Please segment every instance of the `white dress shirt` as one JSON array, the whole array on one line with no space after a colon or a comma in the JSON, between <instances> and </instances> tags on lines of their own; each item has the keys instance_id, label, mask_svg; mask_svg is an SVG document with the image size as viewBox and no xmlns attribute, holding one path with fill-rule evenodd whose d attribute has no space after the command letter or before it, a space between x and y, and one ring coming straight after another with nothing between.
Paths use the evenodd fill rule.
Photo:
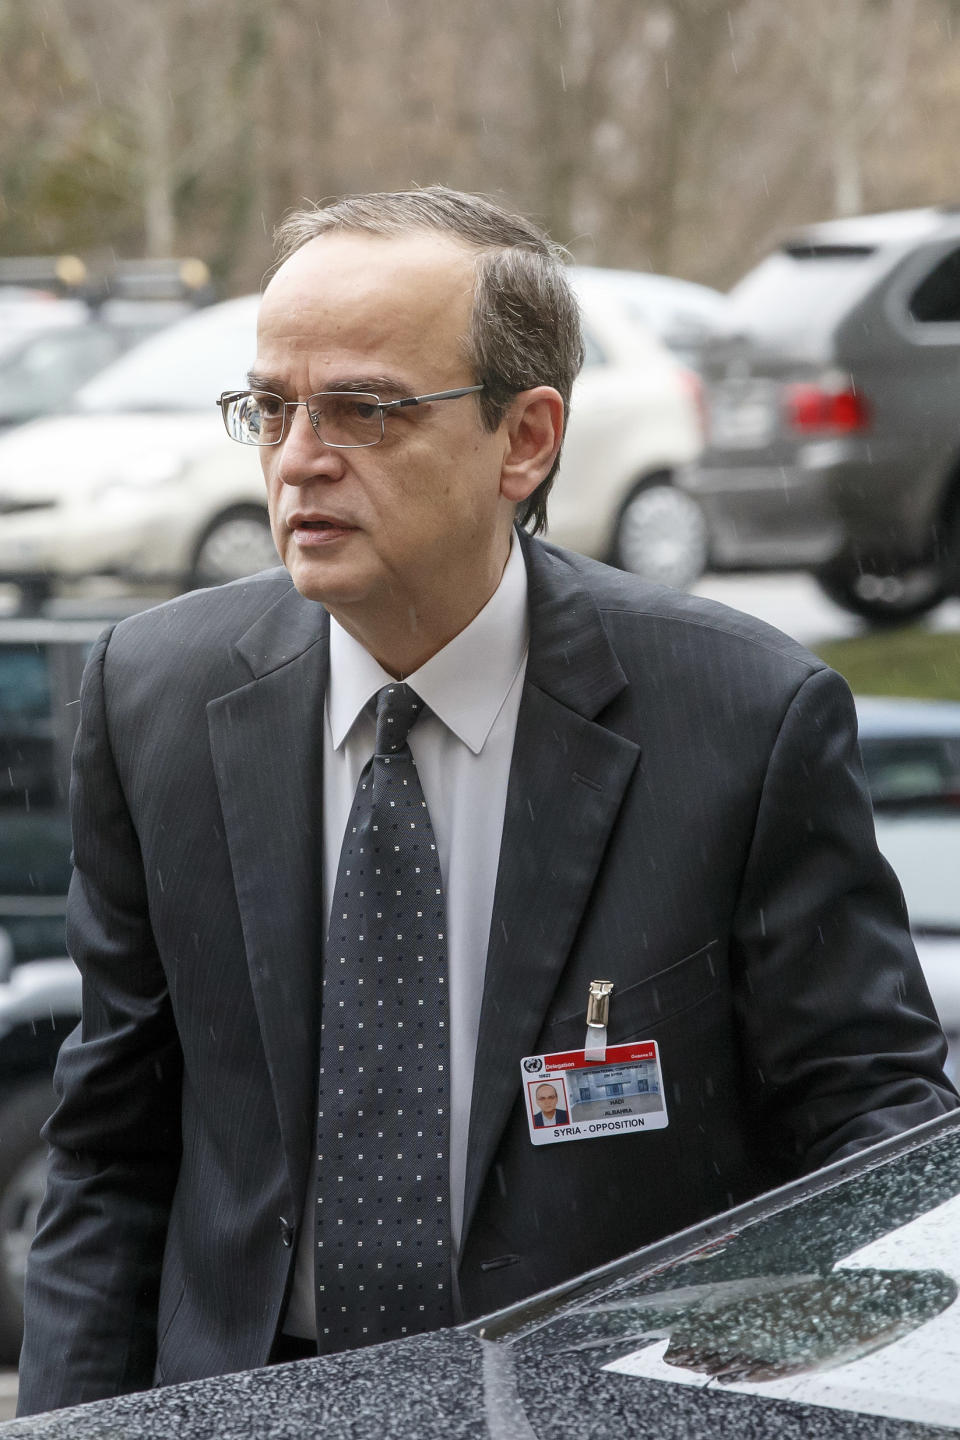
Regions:
<instances>
[{"instance_id":1,"label":"white dress shirt","mask_svg":"<svg viewBox=\"0 0 960 1440\"><path fill-rule=\"evenodd\" d=\"M405 680L428 707L410 732L409 743L423 788L437 842L447 910L451 1071L450 1118L450 1186L453 1244L458 1247L462 1221L470 1107L484 975L514 737L526 665L528 634L526 569L516 538L498 588L472 623ZM373 752L376 730L374 696L393 679L364 648L331 618L329 676L324 714L323 765L323 876L325 920L329 916L343 837L361 771ZM314 1229L316 1170L314 1161L299 1243L293 1288L283 1328L289 1334L314 1337Z\"/></svg>"}]
</instances>

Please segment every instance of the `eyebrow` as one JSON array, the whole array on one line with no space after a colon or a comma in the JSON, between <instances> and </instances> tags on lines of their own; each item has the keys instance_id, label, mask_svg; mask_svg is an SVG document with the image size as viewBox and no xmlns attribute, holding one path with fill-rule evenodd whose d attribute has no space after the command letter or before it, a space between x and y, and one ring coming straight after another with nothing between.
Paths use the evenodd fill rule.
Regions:
<instances>
[{"instance_id":1,"label":"eyebrow","mask_svg":"<svg viewBox=\"0 0 960 1440\"><path fill-rule=\"evenodd\" d=\"M310 393L345 392L354 392L379 395L404 396L412 392L393 378L382 376L373 376L367 375L342 378L331 382L324 387L323 391ZM250 370L246 376L249 387L284 396L287 386L278 378Z\"/></svg>"}]
</instances>

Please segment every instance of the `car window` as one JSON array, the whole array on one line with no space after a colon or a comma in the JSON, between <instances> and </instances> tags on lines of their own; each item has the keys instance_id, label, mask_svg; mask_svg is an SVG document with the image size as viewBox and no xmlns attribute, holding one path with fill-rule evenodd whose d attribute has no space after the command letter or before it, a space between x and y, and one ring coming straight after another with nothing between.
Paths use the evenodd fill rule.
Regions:
<instances>
[{"instance_id":1,"label":"car window","mask_svg":"<svg viewBox=\"0 0 960 1440\"><path fill-rule=\"evenodd\" d=\"M956 737L921 736L882 738L860 738L861 750L865 772L873 804L882 807L946 795L960 796L960 740Z\"/></svg>"},{"instance_id":2,"label":"car window","mask_svg":"<svg viewBox=\"0 0 960 1440\"><path fill-rule=\"evenodd\" d=\"M957 323L960 319L960 249L956 249L945 256L919 284L910 297L909 312L915 320L925 323Z\"/></svg>"},{"instance_id":3,"label":"car window","mask_svg":"<svg viewBox=\"0 0 960 1440\"><path fill-rule=\"evenodd\" d=\"M64 954L64 899L70 876L70 838L67 802L69 753L74 716L57 712L58 647L43 644L11 643L0 646L0 924L12 941L15 961Z\"/></svg>"},{"instance_id":4,"label":"car window","mask_svg":"<svg viewBox=\"0 0 960 1440\"><path fill-rule=\"evenodd\" d=\"M729 293L732 308L731 325L759 334L774 333L780 335L828 330L868 287L874 277L873 250L865 246L785 247L769 256L743 278Z\"/></svg>"},{"instance_id":5,"label":"car window","mask_svg":"<svg viewBox=\"0 0 960 1440\"><path fill-rule=\"evenodd\" d=\"M34 337L13 354L6 357L0 367L0 418L6 419L42 413L66 402L77 387L118 355L121 343L112 333L97 326L84 326Z\"/></svg>"},{"instance_id":6,"label":"car window","mask_svg":"<svg viewBox=\"0 0 960 1440\"><path fill-rule=\"evenodd\" d=\"M56 793L53 756L53 729L50 711L50 682L46 648L41 645L11 645L0 651L0 805L5 810L52 804Z\"/></svg>"}]
</instances>

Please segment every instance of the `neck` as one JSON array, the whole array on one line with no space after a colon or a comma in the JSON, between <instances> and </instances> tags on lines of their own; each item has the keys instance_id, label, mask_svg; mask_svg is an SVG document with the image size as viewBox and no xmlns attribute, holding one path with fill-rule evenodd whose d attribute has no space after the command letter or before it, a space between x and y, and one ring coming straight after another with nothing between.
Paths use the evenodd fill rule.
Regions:
<instances>
[{"instance_id":1,"label":"neck","mask_svg":"<svg viewBox=\"0 0 960 1440\"><path fill-rule=\"evenodd\" d=\"M351 613L348 607L329 607L337 622L369 652L388 674L399 680L412 674L465 629L486 605L499 586L509 555L509 540L502 556L491 563L482 577L477 577L473 584L462 583L456 594L449 594L439 603L435 597L420 598L401 595L392 596L390 605L380 605L372 617Z\"/></svg>"}]
</instances>

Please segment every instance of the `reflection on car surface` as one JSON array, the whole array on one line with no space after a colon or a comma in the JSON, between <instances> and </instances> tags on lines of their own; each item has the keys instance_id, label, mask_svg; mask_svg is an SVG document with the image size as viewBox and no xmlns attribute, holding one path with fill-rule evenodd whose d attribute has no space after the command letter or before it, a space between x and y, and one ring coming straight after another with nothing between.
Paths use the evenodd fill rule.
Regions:
<instances>
[{"instance_id":1,"label":"reflection on car surface","mask_svg":"<svg viewBox=\"0 0 960 1440\"><path fill-rule=\"evenodd\" d=\"M956 422L956 378L960 345L960 212L950 206L836 220L794 233L730 291L731 333L705 353L709 422L708 449L689 481L709 517L712 567L719 569L808 568L832 600L869 619L887 621L923 613L957 590L960 579L960 435Z\"/></svg>"},{"instance_id":2,"label":"reflection on car surface","mask_svg":"<svg viewBox=\"0 0 960 1440\"><path fill-rule=\"evenodd\" d=\"M629 1436L633 1440L712 1440L718 1436L771 1440L921 1440L960 1433L960 1388L955 1380L960 1321L960 1113L955 1112L512 1308L461 1327L319 1359L154 1390L0 1426L0 1435L73 1440L137 1434L138 1440L199 1440L212 1434L275 1434L289 1440L364 1436L522 1440L546 1436ZM544 1216L559 1236L577 1217Z\"/></svg>"},{"instance_id":3,"label":"reflection on car surface","mask_svg":"<svg viewBox=\"0 0 960 1440\"><path fill-rule=\"evenodd\" d=\"M672 1398L672 1418L665 1428L631 1433L709 1435L724 1423L750 1435L928 1435L927 1425L960 1431L960 1392L952 1359L960 1342L960 1119L954 1114L871 1151L872 1161L837 1166L608 1269L546 1304L534 1302L475 1326L476 1333L511 1346L517 1378L552 1355L554 1373L577 1372L581 1384L559 1384L571 1396L581 1389L586 1365L594 1370L595 1384L610 1376L609 1400L623 1415L655 1405L659 1422ZM882 1428L865 1417L887 1417L897 1424ZM837 1183L845 1168L858 1171Z\"/></svg>"}]
</instances>

